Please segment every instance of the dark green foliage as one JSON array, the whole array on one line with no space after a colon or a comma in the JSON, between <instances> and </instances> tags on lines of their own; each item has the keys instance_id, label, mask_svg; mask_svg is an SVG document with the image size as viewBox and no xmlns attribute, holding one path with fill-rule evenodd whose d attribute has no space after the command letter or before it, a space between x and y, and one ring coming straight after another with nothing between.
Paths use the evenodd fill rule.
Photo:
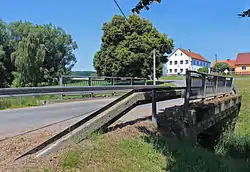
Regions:
<instances>
[{"instance_id":1,"label":"dark green foliage","mask_svg":"<svg viewBox=\"0 0 250 172\"><path fill-rule=\"evenodd\" d=\"M141 19L138 15L132 15L128 17L128 23L123 17L119 15L115 15L110 22L104 23L103 28L104 33L102 37L102 42L101 49L95 54L94 61L94 66L96 70L98 75L114 76L127 77L125 76L134 77L140 77L149 78L152 76L153 56L153 49L156 48L156 57L157 77L161 76L162 72L163 64L166 60L163 56L164 53L170 54L173 49L173 39L168 38L166 34L162 34L155 28L153 26L151 22L145 19Z\"/></svg>"},{"instance_id":2,"label":"dark green foliage","mask_svg":"<svg viewBox=\"0 0 250 172\"><path fill-rule=\"evenodd\" d=\"M223 62L218 62L220 63L216 63L213 68L213 71L216 72L222 73L227 69L229 71L233 70L232 69L228 64Z\"/></svg>"},{"instance_id":3,"label":"dark green foliage","mask_svg":"<svg viewBox=\"0 0 250 172\"><path fill-rule=\"evenodd\" d=\"M37 86L46 83L46 85L53 85L58 83L58 78L63 74L69 74L76 61L73 51L77 48L77 44L72 39L72 37L63 30L50 24L46 25L35 25L31 23L19 21L11 23L8 25L0 20L0 71L1 75L0 80L0 87L8 87L12 85L16 87L23 86Z\"/></svg>"},{"instance_id":4,"label":"dark green foliage","mask_svg":"<svg viewBox=\"0 0 250 172\"><path fill-rule=\"evenodd\" d=\"M139 14L142 9L150 10L149 9L149 5L154 2L156 2L160 3L162 1L160 0L140 0L137 4L132 10L133 13L135 13ZM250 17L250 9L247 10L242 12L243 13L238 14L238 16L243 17Z\"/></svg>"},{"instance_id":5,"label":"dark green foliage","mask_svg":"<svg viewBox=\"0 0 250 172\"><path fill-rule=\"evenodd\" d=\"M139 12L143 9L149 10L149 5L154 2L156 2L160 3L162 1L160 0L140 0L137 4L135 8L132 9L133 14L134 13L136 12L137 13L141 13Z\"/></svg>"},{"instance_id":6,"label":"dark green foliage","mask_svg":"<svg viewBox=\"0 0 250 172\"><path fill-rule=\"evenodd\" d=\"M241 17L250 17L250 9L249 9L245 11L244 11L240 14L238 15Z\"/></svg>"},{"instance_id":7,"label":"dark green foliage","mask_svg":"<svg viewBox=\"0 0 250 172\"><path fill-rule=\"evenodd\" d=\"M12 71L14 66L13 67L13 63L11 61L11 54L13 51L13 49L11 45L10 47L11 42L10 41L10 36L8 31L7 24L0 19L0 87L7 87L10 85L13 78L13 77L11 74Z\"/></svg>"},{"instance_id":8,"label":"dark green foliage","mask_svg":"<svg viewBox=\"0 0 250 172\"><path fill-rule=\"evenodd\" d=\"M199 68L198 71L199 72L206 73L210 72L209 71L208 67L201 67L203 68Z\"/></svg>"}]
</instances>

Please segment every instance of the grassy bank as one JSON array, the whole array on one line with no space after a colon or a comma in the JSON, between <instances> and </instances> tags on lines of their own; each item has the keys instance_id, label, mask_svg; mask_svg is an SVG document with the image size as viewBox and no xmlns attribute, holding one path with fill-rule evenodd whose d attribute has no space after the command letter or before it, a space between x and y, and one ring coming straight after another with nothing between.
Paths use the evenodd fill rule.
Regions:
<instances>
[{"instance_id":1,"label":"grassy bank","mask_svg":"<svg viewBox=\"0 0 250 172\"><path fill-rule=\"evenodd\" d=\"M92 172L96 171L115 172L145 171L150 172L162 172L160 171L182 172L250 172L250 164L246 159L240 158L233 158L229 156L224 156L207 150L188 140L184 140L180 141L173 138L172 139L159 136L157 132L150 121L143 121L132 126L128 125L117 130L112 131L103 135L97 134L91 135L88 140L74 146L69 149L54 155L52 157L42 161L37 162L32 168L28 168L29 171L38 171L39 168L42 171L81 171Z\"/></svg>"}]
</instances>

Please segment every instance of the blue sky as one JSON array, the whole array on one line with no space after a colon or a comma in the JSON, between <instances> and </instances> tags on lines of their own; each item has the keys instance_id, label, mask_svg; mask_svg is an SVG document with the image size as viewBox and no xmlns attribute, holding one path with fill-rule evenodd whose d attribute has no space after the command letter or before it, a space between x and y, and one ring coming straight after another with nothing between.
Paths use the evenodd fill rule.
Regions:
<instances>
[{"instance_id":1,"label":"blue sky","mask_svg":"<svg viewBox=\"0 0 250 172\"><path fill-rule=\"evenodd\" d=\"M181 47L199 53L210 61L214 61L214 54L217 53L219 59L223 59L227 58L234 59L239 52L250 52L250 48L249 44L250 38L250 19L241 19L236 15L240 12L250 7L250 0L244 0L239 1L233 0L162 0L161 6L156 4L152 5L150 11L143 11L139 16L149 19L158 30L165 33L174 39L175 48ZM64 0L0 0L0 18L9 23L18 20L24 20L39 24L51 23L60 27L73 36L74 40L78 43L80 49L75 52L78 61L73 70L94 70L92 63L95 52L99 50L101 42L102 31L101 29L103 22L108 21L116 14L121 14L112 0L72 0L70 1ZM131 8L135 5L138 0L117 0L127 15L131 14Z\"/></svg>"}]
</instances>

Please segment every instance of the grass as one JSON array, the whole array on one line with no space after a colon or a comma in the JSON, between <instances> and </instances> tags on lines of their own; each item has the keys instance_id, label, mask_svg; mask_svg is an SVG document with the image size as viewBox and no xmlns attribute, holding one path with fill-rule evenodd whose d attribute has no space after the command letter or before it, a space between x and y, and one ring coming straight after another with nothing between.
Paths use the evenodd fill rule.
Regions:
<instances>
[{"instance_id":1,"label":"grass","mask_svg":"<svg viewBox=\"0 0 250 172\"><path fill-rule=\"evenodd\" d=\"M186 79L185 76L181 76L171 75L167 75L169 76L161 77L160 80L182 80Z\"/></svg>"},{"instance_id":2,"label":"grass","mask_svg":"<svg viewBox=\"0 0 250 172\"><path fill-rule=\"evenodd\" d=\"M117 172L121 171L125 172L136 171L145 171L152 172L161 171L166 165L164 156L160 154L157 150L155 150L152 144L145 143L143 140L134 139L130 140L119 137L104 137L100 135L90 140L90 142L83 147L78 147L73 150L67 152L63 154L62 158L59 163L62 171L98 171Z\"/></svg>"},{"instance_id":3,"label":"grass","mask_svg":"<svg viewBox=\"0 0 250 172\"><path fill-rule=\"evenodd\" d=\"M64 95L61 100L61 96L59 95L38 96L34 96L22 97L22 104L20 101L20 97L4 98L0 98L0 110L9 109L19 108L35 106L39 106L43 104L45 100L46 101L50 101L52 102L61 101L80 100L81 100L85 98L90 98L90 97L94 98L101 97L106 97L115 96L123 94L124 93L107 94L103 94L97 93L99 94L93 94L75 95Z\"/></svg>"}]
</instances>

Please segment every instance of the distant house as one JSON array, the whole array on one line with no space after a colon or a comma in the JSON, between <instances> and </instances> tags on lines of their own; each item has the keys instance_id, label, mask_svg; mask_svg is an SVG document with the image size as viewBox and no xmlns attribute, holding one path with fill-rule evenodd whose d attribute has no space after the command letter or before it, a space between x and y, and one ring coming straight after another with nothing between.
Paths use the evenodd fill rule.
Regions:
<instances>
[{"instance_id":1,"label":"distant house","mask_svg":"<svg viewBox=\"0 0 250 172\"><path fill-rule=\"evenodd\" d=\"M235 73L240 74L250 74L250 53L239 53L237 56L236 62L235 65Z\"/></svg>"},{"instance_id":2,"label":"distant house","mask_svg":"<svg viewBox=\"0 0 250 172\"><path fill-rule=\"evenodd\" d=\"M200 55L193 52L190 51L192 50L186 50L179 48L178 48L168 57L168 61L166 64L166 71L168 75L186 74L186 70L193 70L197 71L199 68L206 67L210 68L210 62Z\"/></svg>"},{"instance_id":3,"label":"distant house","mask_svg":"<svg viewBox=\"0 0 250 172\"><path fill-rule=\"evenodd\" d=\"M232 71L235 71L235 68L236 60L226 59L228 60L218 60L213 62L211 66L212 69L214 67L216 63L225 63L229 65L232 69Z\"/></svg>"}]
</instances>

